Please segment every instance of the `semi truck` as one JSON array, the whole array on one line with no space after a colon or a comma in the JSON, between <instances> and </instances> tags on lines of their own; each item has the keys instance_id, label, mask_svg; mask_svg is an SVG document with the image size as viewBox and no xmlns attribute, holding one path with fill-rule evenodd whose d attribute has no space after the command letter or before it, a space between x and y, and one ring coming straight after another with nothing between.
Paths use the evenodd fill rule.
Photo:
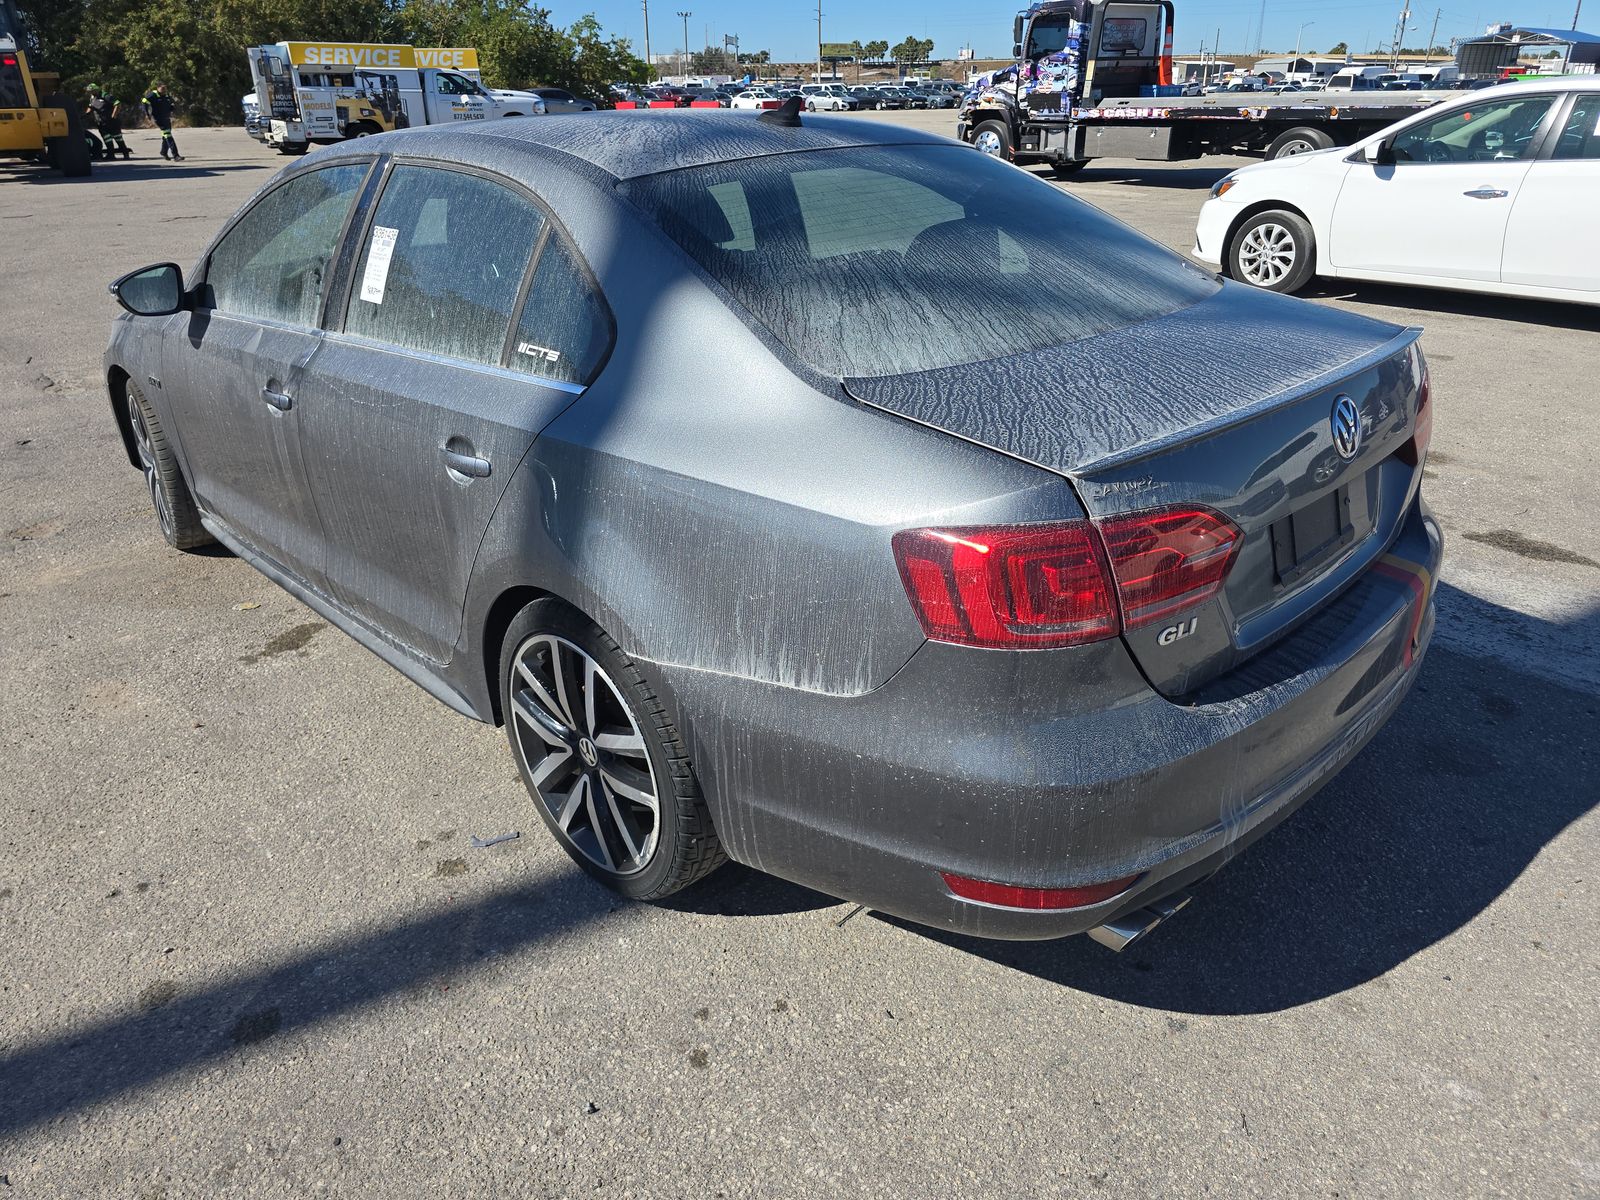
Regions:
<instances>
[{"instance_id":1,"label":"semi truck","mask_svg":"<svg viewBox=\"0 0 1600 1200\"><path fill-rule=\"evenodd\" d=\"M1443 98L1443 93L1363 91L1331 96L1321 93L1216 93L1186 97L1172 78L1174 7L1171 0L1047 0L1015 14L1012 64L976 80L962 100L956 135L981 151L1022 163L1045 163L1064 178L1095 158L1112 157L1165 161L1195 159L1206 155L1261 151L1268 159L1352 143Z\"/></svg>"},{"instance_id":2,"label":"semi truck","mask_svg":"<svg viewBox=\"0 0 1600 1200\"><path fill-rule=\"evenodd\" d=\"M419 125L462 123L532 115L545 111L542 99L530 92L489 89L482 84L475 48L422 48L406 45L309 42L282 42L248 48L256 112L250 113L251 96L245 98L247 131L285 154L304 153L312 143L332 142Z\"/></svg>"}]
</instances>

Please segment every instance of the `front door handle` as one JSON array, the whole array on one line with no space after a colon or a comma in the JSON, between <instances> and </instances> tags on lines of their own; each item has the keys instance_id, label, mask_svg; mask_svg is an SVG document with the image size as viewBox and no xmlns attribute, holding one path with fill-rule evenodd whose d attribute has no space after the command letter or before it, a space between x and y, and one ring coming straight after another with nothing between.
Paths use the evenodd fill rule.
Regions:
<instances>
[{"instance_id":1,"label":"front door handle","mask_svg":"<svg viewBox=\"0 0 1600 1200\"><path fill-rule=\"evenodd\" d=\"M261 393L262 399L271 406L281 411L286 411L292 408L293 402L292 397L288 394L269 387L263 387Z\"/></svg>"},{"instance_id":2,"label":"front door handle","mask_svg":"<svg viewBox=\"0 0 1600 1200\"><path fill-rule=\"evenodd\" d=\"M486 459L454 450L447 446L441 448L441 453L448 469L456 474L472 478L485 478L491 475L491 463Z\"/></svg>"},{"instance_id":3,"label":"front door handle","mask_svg":"<svg viewBox=\"0 0 1600 1200\"><path fill-rule=\"evenodd\" d=\"M1480 199L1497 199L1507 197L1509 193L1505 190L1486 187L1482 187L1462 193L1465 197Z\"/></svg>"}]
</instances>

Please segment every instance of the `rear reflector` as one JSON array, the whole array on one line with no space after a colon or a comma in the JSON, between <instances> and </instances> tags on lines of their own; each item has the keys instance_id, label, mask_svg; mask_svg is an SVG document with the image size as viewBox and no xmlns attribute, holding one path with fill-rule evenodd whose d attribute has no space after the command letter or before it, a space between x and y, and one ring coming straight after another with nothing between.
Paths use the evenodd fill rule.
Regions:
<instances>
[{"instance_id":1,"label":"rear reflector","mask_svg":"<svg viewBox=\"0 0 1600 1200\"><path fill-rule=\"evenodd\" d=\"M893 549L908 595L930 639L984 648L1050 648L1081 644L1116 636L1119 627L1112 582L1099 540L1088 522L1079 520L1046 525L904 530L893 537Z\"/></svg>"},{"instance_id":2,"label":"rear reflector","mask_svg":"<svg viewBox=\"0 0 1600 1200\"><path fill-rule=\"evenodd\" d=\"M1098 904L1126 891L1140 876L1136 875L1075 888L1035 889L972 879L948 873L940 873L951 893L959 898L999 907L1034 911L1074 909Z\"/></svg>"},{"instance_id":3,"label":"rear reflector","mask_svg":"<svg viewBox=\"0 0 1600 1200\"><path fill-rule=\"evenodd\" d=\"M1178 507L1121 515L1097 522L1115 575L1124 628L1135 629L1209 599L1222 586L1243 537L1228 519L1205 508Z\"/></svg>"}]
</instances>

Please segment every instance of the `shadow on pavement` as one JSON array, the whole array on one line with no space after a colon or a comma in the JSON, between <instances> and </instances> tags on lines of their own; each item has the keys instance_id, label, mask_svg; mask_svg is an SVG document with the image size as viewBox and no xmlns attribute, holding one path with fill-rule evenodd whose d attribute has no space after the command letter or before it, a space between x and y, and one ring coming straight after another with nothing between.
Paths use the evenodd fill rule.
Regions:
<instances>
[{"instance_id":1,"label":"shadow on pavement","mask_svg":"<svg viewBox=\"0 0 1600 1200\"><path fill-rule=\"evenodd\" d=\"M1435 637L1420 680L1398 712L1359 757L1318 796L1202 887L1189 907L1119 956L1084 938L1028 943L993 942L930 931L906 924L905 928L1054 983L1132 1004L1199 1014L1259 1014L1306 1004L1369 982L1474 920L1504 893L1550 841L1600 803L1600 697L1452 650ZM1541 641L1581 645L1600 642L1599 606L1578 623L1558 626L1501 609L1505 637L1536 634ZM1546 932L1535 926L1522 934L1536 945Z\"/></svg>"},{"instance_id":2,"label":"shadow on pavement","mask_svg":"<svg viewBox=\"0 0 1600 1200\"><path fill-rule=\"evenodd\" d=\"M487 957L522 951L604 917L618 901L579 872L567 872L547 883L509 889L394 927L324 944L301 956L189 992L158 984L144 990L131 1011L40 1043L10 1048L0 1057L0 1138L274 1038L384 1000L433 994Z\"/></svg>"},{"instance_id":3,"label":"shadow on pavement","mask_svg":"<svg viewBox=\"0 0 1600 1200\"><path fill-rule=\"evenodd\" d=\"M801 913L841 905L843 901L828 895L730 861L703 882L687 890L654 902L655 906L677 911L713 916L753 917Z\"/></svg>"},{"instance_id":4,"label":"shadow on pavement","mask_svg":"<svg viewBox=\"0 0 1600 1200\"><path fill-rule=\"evenodd\" d=\"M1175 169L1162 163L1147 168L1134 163L1124 166L1094 165L1085 167L1062 181L1070 186L1081 183L1109 183L1143 187L1190 191L1205 190L1238 167L1205 166ZM1054 178L1048 168L1029 166L1030 170L1047 180ZM1092 160L1098 164L1106 160Z\"/></svg>"},{"instance_id":5,"label":"shadow on pavement","mask_svg":"<svg viewBox=\"0 0 1600 1200\"><path fill-rule=\"evenodd\" d=\"M181 163L174 163L155 157L94 163L92 175L78 177L68 177L41 167L23 167L10 170L0 170L0 178L41 186L62 185L83 185L154 177L199 178L235 172L271 170L282 164L222 163L210 165L187 159Z\"/></svg>"},{"instance_id":6,"label":"shadow on pavement","mask_svg":"<svg viewBox=\"0 0 1600 1200\"><path fill-rule=\"evenodd\" d=\"M1600 306L1484 294L1443 289L1319 277L1300 293L1303 298L1349 302L1485 318L1563 329L1600 331Z\"/></svg>"}]
</instances>

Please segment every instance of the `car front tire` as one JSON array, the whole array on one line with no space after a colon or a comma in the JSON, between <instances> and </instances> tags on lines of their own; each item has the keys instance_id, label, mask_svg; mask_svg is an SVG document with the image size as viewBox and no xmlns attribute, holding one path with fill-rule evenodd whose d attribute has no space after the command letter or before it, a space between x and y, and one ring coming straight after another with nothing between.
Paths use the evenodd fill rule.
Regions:
<instances>
[{"instance_id":1,"label":"car front tire","mask_svg":"<svg viewBox=\"0 0 1600 1200\"><path fill-rule=\"evenodd\" d=\"M1258 288L1283 293L1295 293L1310 280L1314 272L1315 258L1314 234L1310 226L1299 214L1284 210L1268 210L1249 217L1234 232L1229 242L1226 257L1227 272L1231 278Z\"/></svg>"},{"instance_id":2,"label":"car front tire","mask_svg":"<svg viewBox=\"0 0 1600 1200\"><path fill-rule=\"evenodd\" d=\"M202 525L197 508L156 412L136 384L129 380L125 390L125 404L137 456L162 534L169 545L180 550L189 550L214 542L213 538Z\"/></svg>"},{"instance_id":3,"label":"car front tire","mask_svg":"<svg viewBox=\"0 0 1600 1200\"><path fill-rule=\"evenodd\" d=\"M556 599L541 599L523 607L506 632L500 662L501 703L513 756L535 807L559 844L588 873L625 897L647 901L664 898L700 880L726 860L679 733L636 665L602 629Z\"/></svg>"}]
</instances>

